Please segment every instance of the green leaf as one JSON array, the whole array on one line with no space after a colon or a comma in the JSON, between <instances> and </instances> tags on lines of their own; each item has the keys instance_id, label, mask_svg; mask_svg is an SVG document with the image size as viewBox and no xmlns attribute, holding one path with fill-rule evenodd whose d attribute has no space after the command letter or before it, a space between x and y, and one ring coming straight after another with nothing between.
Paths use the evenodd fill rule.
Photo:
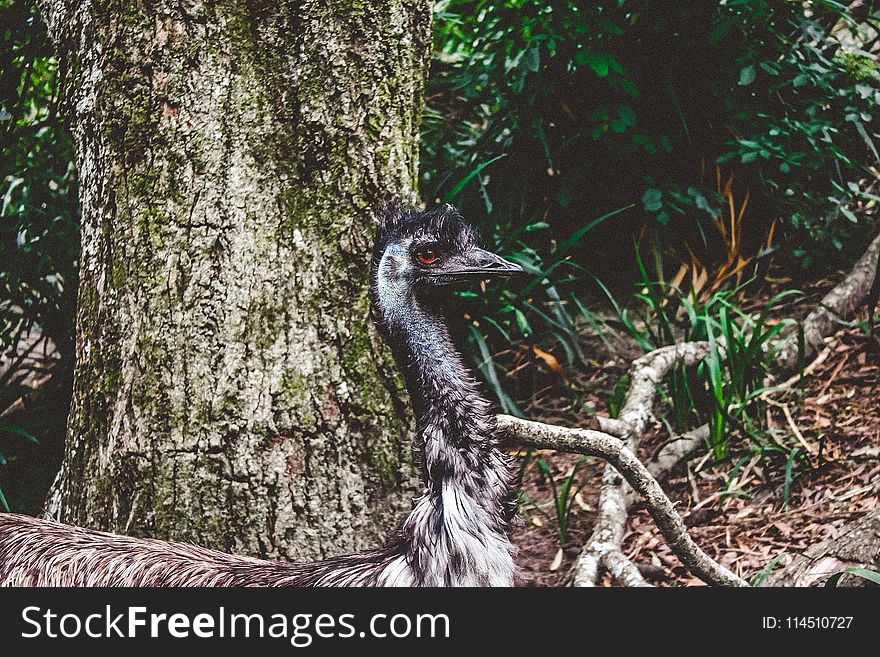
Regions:
<instances>
[{"instance_id":1,"label":"green leaf","mask_svg":"<svg viewBox=\"0 0 880 657\"><path fill-rule=\"evenodd\" d=\"M851 211L843 205L838 206L838 208L841 213L846 218L853 223L857 224L858 220L857 216Z\"/></svg>"},{"instance_id":2,"label":"green leaf","mask_svg":"<svg viewBox=\"0 0 880 657\"><path fill-rule=\"evenodd\" d=\"M536 42L532 42L523 57L522 65L530 72L537 72L540 67L540 44Z\"/></svg>"},{"instance_id":3,"label":"green leaf","mask_svg":"<svg viewBox=\"0 0 880 657\"><path fill-rule=\"evenodd\" d=\"M619 109L619 117L622 123L626 126L631 127L636 125L636 116L635 112L632 107L626 106L621 106Z\"/></svg>"},{"instance_id":4,"label":"green leaf","mask_svg":"<svg viewBox=\"0 0 880 657\"><path fill-rule=\"evenodd\" d=\"M880 573L872 570L862 568L852 567L853 568L848 568L831 576L826 582L825 587L837 587L840 580L844 574L849 574L857 576L872 582L876 584L880 585Z\"/></svg>"},{"instance_id":5,"label":"green leaf","mask_svg":"<svg viewBox=\"0 0 880 657\"><path fill-rule=\"evenodd\" d=\"M755 66L751 65L746 67L741 70L738 84L741 86L746 86L750 84L755 81L757 75Z\"/></svg>"},{"instance_id":6,"label":"green leaf","mask_svg":"<svg viewBox=\"0 0 880 657\"><path fill-rule=\"evenodd\" d=\"M503 409L509 414L519 417L523 417L522 411L517 406L503 388L500 382L491 353L485 340L478 328L471 324L469 327L472 338L477 347L481 359L477 364L478 369L484 376L488 384L498 398Z\"/></svg>"},{"instance_id":7,"label":"green leaf","mask_svg":"<svg viewBox=\"0 0 880 657\"><path fill-rule=\"evenodd\" d=\"M648 188L644 193L642 197L642 203L645 210L649 212L654 212L658 211L663 207L662 200L662 191L655 188Z\"/></svg>"},{"instance_id":8,"label":"green leaf","mask_svg":"<svg viewBox=\"0 0 880 657\"><path fill-rule=\"evenodd\" d=\"M518 308L514 308L514 315L518 326L523 337L528 337L532 334L532 329L524 313Z\"/></svg>"},{"instance_id":9,"label":"green leaf","mask_svg":"<svg viewBox=\"0 0 880 657\"><path fill-rule=\"evenodd\" d=\"M577 57L578 64L586 64L600 77L606 77L610 71L608 55L593 53L579 53Z\"/></svg>"},{"instance_id":10,"label":"green leaf","mask_svg":"<svg viewBox=\"0 0 880 657\"><path fill-rule=\"evenodd\" d=\"M556 257L561 258L565 256L572 247L579 243L585 234L604 221L624 211L633 208L633 203L616 209L601 216L589 222L570 236L560 247L556 253Z\"/></svg>"},{"instance_id":11,"label":"green leaf","mask_svg":"<svg viewBox=\"0 0 880 657\"><path fill-rule=\"evenodd\" d=\"M625 71L623 67L616 58L612 55L605 55L608 64L610 69L614 71L620 75L624 75Z\"/></svg>"},{"instance_id":12,"label":"green leaf","mask_svg":"<svg viewBox=\"0 0 880 657\"><path fill-rule=\"evenodd\" d=\"M635 99L639 94L638 88L634 82L627 78L624 78L619 81L620 86L623 91Z\"/></svg>"},{"instance_id":13,"label":"green leaf","mask_svg":"<svg viewBox=\"0 0 880 657\"><path fill-rule=\"evenodd\" d=\"M709 41L711 45L717 45L720 41L724 39L729 32L730 28L730 23L726 21L722 22L719 22L710 34Z\"/></svg>"},{"instance_id":14,"label":"green leaf","mask_svg":"<svg viewBox=\"0 0 880 657\"><path fill-rule=\"evenodd\" d=\"M687 193L694 201L697 208L705 212L714 218L717 219L720 215L718 208L712 206L709 201L698 188L692 186L687 189Z\"/></svg>"},{"instance_id":15,"label":"green leaf","mask_svg":"<svg viewBox=\"0 0 880 657\"><path fill-rule=\"evenodd\" d=\"M791 488L793 481L793 464L801 448L794 447L791 451L786 463L784 478L784 485L783 496L784 504L787 508L790 497Z\"/></svg>"},{"instance_id":16,"label":"green leaf","mask_svg":"<svg viewBox=\"0 0 880 657\"><path fill-rule=\"evenodd\" d=\"M501 154L480 165L473 170L455 185L455 186L444 198L444 202L449 203L453 202L466 185L477 176L488 166L494 162L504 157L507 154Z\"/></svg>"},{"instance_id":17,"label":"green leaf","mask_svg":"<svg viewBox=\"0 0 880 657\"><path fill-rule=\"evenodd\" d=\"M611 418L617 418L625 401L626 396L629 390L631 381L628 375L624 375L615 385L609 400L609 414Z\"/></svg>"},{"instance_id":18,"label":"green leaf","mask_svg":"<svg viewBox=\"0 0 880 657\"><path fill-rule=\"evenodd\" d=\"M20 427L13 425L0 425L0 432L8 433L20 436L35 444L39 443L38 439L32 434Z\"/></svg>"},{"instance_id":19,"label":"green leaf","mask_svg":"<svg viewBox=\"0 0 880 657\"><path fill-rule=\"evenodd\" d=\"M485 315L481 317L481 321L485 321L489 324L496 328L503 337L508 343L512 342L511 338L509 334L496 320L491 317Z\"/></svg>"},{"instance_id":20,"label":"green leaf","mask_svg":"<svg viewBox=\"0 0 880 657\"><path fill-rule=\"evenodd\" d=\"M753 577L749 584L755 587L761 586L767 579L774 567L778 564L780 559L785 556L785 552L781 552L775 556L772 561L762 568L760 572Z\"/></svg>"}]
</instances>

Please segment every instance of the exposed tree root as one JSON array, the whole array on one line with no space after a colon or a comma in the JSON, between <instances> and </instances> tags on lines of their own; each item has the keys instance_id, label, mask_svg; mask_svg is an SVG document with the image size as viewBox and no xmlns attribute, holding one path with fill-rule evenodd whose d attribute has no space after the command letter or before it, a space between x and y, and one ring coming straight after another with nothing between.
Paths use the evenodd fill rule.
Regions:
<instances>
[{"instance_id":1,"label":"exposed tree root","mask_svg":"<svg viewBox=\"0 0 880 657\"><path fill-rule=\"evenodd\" d=\"M510 416L498 416L499 428L525 446L534 446L601 457L614 467L605 469L620 479L619 471L645 501L646 506L671 549L694 574L708 583L726 586L747 586L746 582L712 560L691 539L682 520L656 480L624 441L602 432L585 429L570 429L524 420ZM599 560L615 564L618 571L631 581L635 578L636 568L619 550L619 539L606 545L597 545ZM625 503L622 497L609 497L608 503ZM610 531L618 529L616 525Z\"/></svg>"},{"instance_id":2,"label":"exposed tree root","mask_svg":"<svg viewBox=\"0 0 880 657\"><path fill-rule=\"evenodd\" d=\"M814 586L826 581L831 576L850 568L880 569L880 509L874 509L861 517L846 524L834 538L815 545L806 550L803 554L787 556L788 563L769 577L766 584L774 586ZM866 581L854 575L844 575L839 582L840 586L861 585Z\"/></svg>"},{"instance_id":3,"label":"exposed tree root","mask_svg":"<svg viewBox=\"0 0 880 657\"><path fill-rule=\"evenodd\" d=\"M595 586L603 570L608 571L617 583L624 586L645 586L649 585L620 549L624 537L628 508L634 499L633 488L640 495L674 553L697 576L709 583L743 587L746 582L710 559L690 538L673 505L654 478L667 472L703 444L709 435L706 425L668 442L646 467L635 455L640 441L648 427L659 386L665 376L678 365L693 366L709 353L708 342L692 342L660 348L634 361L630 370L631 384L618 419L597 418L596 426L603 432L552 426L499 415L500 428L528 446L600 456L612 466L604 470L594 528L573 568L572 583L576 586ZM878 234L849 275L826 295L818 307L802 323L805 353L798 354L799 331L791 331L773 345L778 370L783 373L791 372L802 358L808 358L824 346L824 339L837 327L836 318L850 318L867 300L877 268L880 239ZM812 583L807 576L790 581Z\"/></svg>"},{"instance_id":4,"label":"exposed tree root","mask_svg":"<svg viewBox=\"0 0 880 657\"><path fill-rule=\"evenodd\" d=\"M651 587L652 585L647 582L637 567L618 549L610 549L603 552L602 566L611 574L615 581L619 582L622 586L631 587Z\"/></svg>"},{"instance_id":5,"label":"exposed tree root","mask_svg":"<svg viewBox=\"0 0 880 657\"><path fill-rule=\"evenodd\" d=\"M877 268L880 249L880 234L874 239L848 276L823 297L818 307L809 314L802 322L805 352L803 358L809 358L824 347L824 338L835 332L838 318L851 318L867 301ZM781 371L788 372L794 370L798 365L798 335L796 331L791 331L778 345L777 364Z\"/></svg>"},{"instance_id":6,"label":"exposed tree root","mask_svg":"<svg viewBox=\"0 0 880 657\"><path fill-rule=\"evenodd\" d=\"M709 426L706 424L674 438L663 445L654 457L646 464L649 471L656 478L660 478L666 475L680 463L686 460L697 451L700 447L705 445L709 437Z\"/></svg>"}]
</instances>

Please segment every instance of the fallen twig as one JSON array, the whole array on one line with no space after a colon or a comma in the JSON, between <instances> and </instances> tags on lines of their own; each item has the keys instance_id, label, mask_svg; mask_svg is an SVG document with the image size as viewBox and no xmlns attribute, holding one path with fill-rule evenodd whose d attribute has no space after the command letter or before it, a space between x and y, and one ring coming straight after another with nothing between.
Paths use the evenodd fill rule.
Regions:
<instances>
[{"instance_id":1,"label":"fallen twig","mask_svg":"<svg viewBox=\"0 0 880 657\"><path fill-rule=\"evenodd\" d=\"M746 582L708 557L690 537L681 518L657 481L623 441L604 433L592 430L566 428L500 415L498 419L500 430L526 446L537 446L600 457L612 465L641 496L670 548L692 573L707 583L725 586L749 586ZM618 543L611 547L619 551ZM615 472L607 468L606 472Z\"/></svg>"},{"instance_id":2,"label":"fallen twig","mask_svg":"<svg viewBox=\"0 0 880 657\"><path fill-rule=\"evenodd\" d=\"M631 587L651 587L652 585L646 581L636 565L617 548L608 550L603 553L602 564L615 580L624 586Z\"/></svg>"},{"instance_id":3,"label":"fallen twig","mask_svg":"<svg viewBox=\"0 0 880 657\"><path fill-rule=\"evenodd\" d=\"M778 386L774 386L774 390L768 390L761 394L761 399L766 401L774 392L778 392L781 389L785 389L790 388L798 383L803 378L812 375L815 371L831 354L834 343L830 342L810 364L804 368L802 372L797 373Z\"/></svg>"},{"instance_id":4,"label":"fallen twig","mask_svg":"<svg viewBox=\"0 0 880 657\"><path fill-rule=\"evenodd\" d=\"M832 372L832 373L816 395L817 398L820 398L826 393L828 389L836 380L849 358L850 352L846 352L839 363Z\"/></svg>"}]
</instances>

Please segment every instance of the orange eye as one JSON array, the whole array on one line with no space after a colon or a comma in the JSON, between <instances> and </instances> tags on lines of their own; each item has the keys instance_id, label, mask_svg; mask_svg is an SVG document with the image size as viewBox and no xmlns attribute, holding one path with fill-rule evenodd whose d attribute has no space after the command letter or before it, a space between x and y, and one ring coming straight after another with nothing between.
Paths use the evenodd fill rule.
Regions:
<instances>
[{"instance_id":1,"label":"orange eye","mask_svg":"<svg viewBox=\"0 0 880 657\"><path fill-rule=\"evenodd\" d=\"M438 255L436 251L432 249L424 249L416 254L418 261L423 264L431 264L437 261Z\"/></svg>"}]
</instances>

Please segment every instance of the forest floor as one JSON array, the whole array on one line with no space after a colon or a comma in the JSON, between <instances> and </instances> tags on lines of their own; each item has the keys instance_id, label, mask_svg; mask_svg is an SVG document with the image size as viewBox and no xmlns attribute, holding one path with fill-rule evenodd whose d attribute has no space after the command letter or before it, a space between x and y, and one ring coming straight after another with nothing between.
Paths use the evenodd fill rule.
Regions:
<instances>
[{"instance_id":1,"label":"forest floor","mask_svg":"<svg viewBox=\"0 0 880 657\"><path fill-rule=\"evenodd\" d=\"M733 434L727 458L717 462L705 448L660 481L682 516L694 540L713 558L748 581L773 567L779 555L797 553L833 535L843 523L877 506L880 495L880 351L877 340L858 327L840 328L829 354L793 390L773 393L764 418L773 431L765 443ZM601 460L543 450L519 457L522 473L519 519L512 535L523 586L562 586L569 580L571 568L592 528L604 464ZM568 426L585 426L592 413L607 414L615 385L626 372L632 359L642 353L632 348L611 349L594 335L587 338L593 359L587 368L570 377L546 367L546 360L524 350L514 357L519 363L510 369L520 390L532 389L520 406L528 418ZM623 551L652 583L663 586L701 585L672 554L647 511L635 507L629 514ZM639 448L645 461L670 438L665 426L657 420ZM788 316L803 317L833 282L823 281L795 306L782 309ZM569 508L561 527L555 509L560 497ZM562 492L568 478L572 482L568 496ZM758 308L768 297L751 299ZM556 494L546 476L554 478Z\"/></svg>"}]
</instances>

